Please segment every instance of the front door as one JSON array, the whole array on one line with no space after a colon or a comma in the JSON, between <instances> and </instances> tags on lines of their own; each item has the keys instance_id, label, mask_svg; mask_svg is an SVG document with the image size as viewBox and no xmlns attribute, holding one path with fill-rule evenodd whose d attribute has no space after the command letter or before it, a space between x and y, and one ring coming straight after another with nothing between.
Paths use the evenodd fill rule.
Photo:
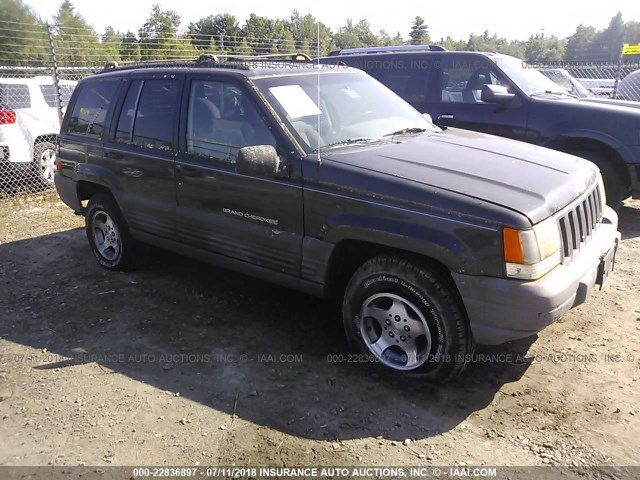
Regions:
<instances>
[{"instance_id":1,"label":"front door","mask_svg":"<svg viewBox=\"0 0 640 480\"><path fill-rule=\"evenodd\" d=\"M430 83L430 103L426 110L432 116L434 123L442 127L453 127L477 131L530 142L535 141L532 137L533 133L527 130L527 105L520 96L520 92L516 90L503 73L498 70L494 63L485 57L469 55L441 55L440 68L432 73ZM483 102L480 98L483 84L504 85L517 96L508 104L504 105Z\"/></svg>"},{"instance_id":2,"label":"front door","mask_svg":"<svg viewBox=\"0 0 640 480\"><path fill-rule=\"evenodd\" d=\"M183 115L183 145L176 161L176 181L178 232L180 241L205 250L290 275L299 276L303 227L302 183L299 162L292 161L277 134L272 131L265 119L266 112L261 109L244 84L225 76L218 77L193 77L188 83L188 97L182 102L187 115ZM290 162L289 173L281 178L253 177L236 173L235 163L240 148L255 145L273 145L283 161Z\"/></svg>"}]
</instances>

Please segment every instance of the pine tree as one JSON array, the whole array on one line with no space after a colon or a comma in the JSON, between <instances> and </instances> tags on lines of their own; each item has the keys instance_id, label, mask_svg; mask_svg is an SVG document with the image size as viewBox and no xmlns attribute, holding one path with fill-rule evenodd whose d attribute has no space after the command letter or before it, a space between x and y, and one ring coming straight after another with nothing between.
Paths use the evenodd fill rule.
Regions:
<instances>
[{"instance_id":1,"label":"pine tree","mask_svg":"<svg viewBox=\"0 0 640 480\"><path fill-rule=\"evenodd\" d=\"M428 44L430 39L428 32L428 25L424 24L425 20L420 16L416 16L415 18L409 35L411 39L409 43L413 45Z\"/></svg>"}]
</instances>

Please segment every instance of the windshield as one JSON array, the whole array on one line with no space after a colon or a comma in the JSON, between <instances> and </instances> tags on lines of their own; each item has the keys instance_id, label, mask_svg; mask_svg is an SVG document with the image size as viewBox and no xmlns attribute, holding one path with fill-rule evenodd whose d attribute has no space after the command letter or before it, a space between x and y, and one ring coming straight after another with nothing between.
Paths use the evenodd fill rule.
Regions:
<instances>
[{"instance_id":1,"label":"windshield","mask_svg":"<svg viewBox=\"0 0 640 480\"><path fill-rule=\"evenodd\" d=\"M539 71L544 75L565 89L572 94L582 98L589 96L590 94L589 90L582 85L579 81L565 70L561 69L540 69Z\"/></svg>"},{"instance_id":2,"label":"windshield","mask_svg":"<svg viewBox=\"0 0 640 480\"><path fill-rule=\"evenodd\" d=\"M362 72L356 71L334 71L313 75L306 74L300 75L266 77L253 80L304 148L309 153L345 145L361 143L390 142L394 136L416 134L426 130L433 132L439 130L411 106L382 84Z\"/></svg>"},{"instance_id":3,"label":"windshield","mask_svg":"<svg viewBox=\"0 0 640 480\"><path fill-rule=\"evenodd\" d=\"M514 57L500 55L493 58L493 60L522 91L528 95L548 93L554 93L569 94L566 90L523 61Z\"/></svg>"}]
</instances>

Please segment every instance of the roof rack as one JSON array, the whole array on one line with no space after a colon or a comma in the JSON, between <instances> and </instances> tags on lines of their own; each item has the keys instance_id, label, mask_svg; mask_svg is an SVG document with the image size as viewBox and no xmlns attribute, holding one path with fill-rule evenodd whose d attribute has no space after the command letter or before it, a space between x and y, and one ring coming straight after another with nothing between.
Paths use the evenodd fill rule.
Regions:
<instances>
[{"instance_id":1,"label":"roof rack","mask_svg":"<svg viewBox=\"0 0 640 480\"><path fill-rule=\"evenodd\" d=\"M437 51L448 51L444 47L437 45L402 45L398 46L388 46L368 47L352 48L337 50L330 52L329 56L349 55L358 54L386 53L401 52L414 52Z\"/></svg>"},{"instance_id":2,"label":"roof rack","mask_svg":"<svg viewBox=\"0 0 640 480\"><path fill-rule=\"evenodd\" d=\"M276 53L272 54L250 55L241 55L231 54L224 56L228 60L241 60L245 61L264 60L276 60L296 62L311 62L312 60L310 56L303 52L293 52L291 53Z\"/></svg>"},{"instance_id":3,"label":"roof rack","mask_svg":"<svg viewBox=\"0 0 640 480\"><path fill-rule=\"evenodd\" d=\"M114 61L107 62L101 72L128 70L146 68L195 68L199 67L224 68L247 70L251 69L249 62L254 61L278 61L299 62L304 63L312 61L310 56L303 52L285 53L279 53L275 54L255 55L233 55L235 54L224 55L204 54L195 59L183 60L167 60L142 62L120 66Z\"/></svg>"},{"instance_id":4,"label":"roof rack","mask_svg":"<svg viewBox=\"0 0 640 480\"><path fill-rule=\"evenodd\" d=\"M204 54L195 59L169 60L142 62L120 66L115 61L107 62L101 73L107 72L149 68L192 68L205 67L226 68L247 70L251 69L247 64L239 60L229 59L231 60L220 60L216 55L208 54Z\"/></svg>"}]
</instances>

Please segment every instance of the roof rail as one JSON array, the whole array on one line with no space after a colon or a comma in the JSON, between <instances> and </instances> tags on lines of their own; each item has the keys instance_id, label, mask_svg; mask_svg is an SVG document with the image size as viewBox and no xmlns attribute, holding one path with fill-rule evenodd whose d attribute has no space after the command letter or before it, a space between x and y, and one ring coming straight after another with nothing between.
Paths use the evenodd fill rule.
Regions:
<instances>
[{"instance_id":1,"label":"roof rail","mask_svg":"<svg viewBox=\"0 0 640 480\"><path fill-rule=\"evenodd\" d=\"M312 61L311 57L303 52L295 52L293 53L282 53L259 55L236 55L232 54L226 55L203 54L195 59L165 60L142 62L120 66L114 61L110 61L105 64L101 73L109 71L118 71L148 68L195 68L199 67L226 68L248 70L251 68L248 62L255 61L266 60L296 62L306 63Z\"/></svg>"},{"instance_id":2,"label":"roof rail","mask_svg":"<svg viewBox=\"0 0 640 480\"><path fill-rule=\"evenodd\" d=\"M437 45L402 45L398 46L388 46L368 47L352 48L337 50L330 52L329 56L349 55L358 54L384 53L403 52L414 52L437 51L448 51L444 47Z\"/></svg>"},{"instance_id":3,"label":"roof rail","mask_svg":"<svg viewBox=\"0 0 640 480\"><path fill-rule=\"evenodd\" d=\"M250 70L250 66L239 59L227 59L221 60L215 55L209 54L205 54L195 59L171 60L165 60L134 63L120 66L115 62L108 62L100 73L115 71L122 71L138 69L167 68L195 68L202 67Z\"/></svg>"},{"instance_id":4,"label":"roof rail","mask_svg":"<svg viewBox=\"0 0 640 480\"><path fill-rule=\"evenodd\" d=\"M275 53L271 54L249 55L242 55L230 54L224 58L229 60L233 59L234 60L252 61L253 60L279 60L295 62L308 62L312 61L311 57L307 54L303 52L294 52L290 53Z\"/></svg>"}]
</instances>

